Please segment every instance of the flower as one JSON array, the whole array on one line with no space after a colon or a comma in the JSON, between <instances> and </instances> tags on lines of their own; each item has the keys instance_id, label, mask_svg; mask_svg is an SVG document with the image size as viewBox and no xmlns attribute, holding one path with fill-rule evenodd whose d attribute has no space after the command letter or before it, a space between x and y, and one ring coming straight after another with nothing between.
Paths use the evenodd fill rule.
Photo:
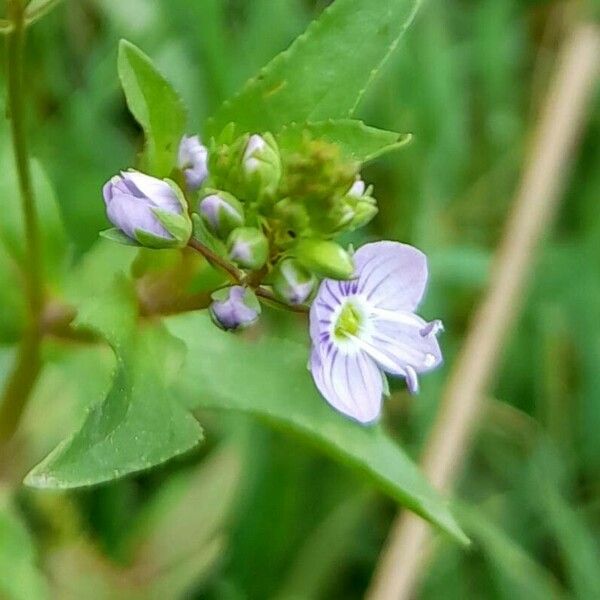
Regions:
<instances>
[{"instance_id":1,"label":"flower","mask_svg":"<svg viewBox=\"0 0 600 600\"><path fill-rule=\"evenodd\" d=\"M214 323L221 328L225 330L234 330L246 328L256 322L261 312L260 305L254 293L250 290L241 286L233 286L219 291L213 294L213 302L210 307L209 311Z\"/></svg>"},{"instance_id":2,"label":"flower","mask_svg":"<svg viewBox=\"0 0 600 600\"><path fill-rule=\"evenodd\" d=\"M418 391L418 374L433 369L441 363L442 358L436 335L442 328L442 321L436 320L428 323L414 313L423 296L427 281L427 264L425 255L414 247L396 242L384 241L364 245L355 254L356 278L348 281L336 281L327 279L322 282L310 311L310 329L312 349L309 367L317 387L328 403L344 414L362 423L370 423L379 417L385 385L385 373L404 377L411 394Z\"/></svg>"},{"instance_id":3,"label":"flower","mask_svg":"<svg viewBox=\"0 0 600 600\"><path fill-rule=\"evenodd\" d=\"M196 190L202 185L208 174L208 153L207 149L201 142L198 136L183 136L180 143L178 153L178 166L183 171L186 181L187 187L191 190Z\"/></svg>"},{"instance_id":4,"label":"flower","mask_svg":"<svg viewBox=\"0 0 600 600\"><path fill-rule=\"evenodd\" d=\"M186 244L191 234L191 221L185 209L185 202L180 191L174 184L132 170L113 177L103 186L103 194L108 218L119 231L132 241L142 245L156 248L177 246Z\"/></svg>"}]
</instances>

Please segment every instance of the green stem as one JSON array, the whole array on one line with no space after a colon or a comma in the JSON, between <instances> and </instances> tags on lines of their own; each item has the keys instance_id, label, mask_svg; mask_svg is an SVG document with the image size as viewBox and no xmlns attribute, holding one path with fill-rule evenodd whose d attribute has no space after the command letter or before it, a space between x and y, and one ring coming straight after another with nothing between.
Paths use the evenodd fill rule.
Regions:
<instances>
[{"instance_id":1,"label":"green stem","mask_svg":"<svg viewBox=\"0 0 600 600\"><path fill-rule=\"evenodd\" d=\"M9 0L8 11L13 28L7 37L8 81L8 110L10 118L12 139L22 210L24 218L25 252L23 274L28 305L28 319L25 332L21 341L12 371L9 375L0 399L0 440L11 438L17 426L41 367L40 353L41 331L40 323L43 304L43 292L42 288L40 238L30 173L25 123L24 80L23 72L24 34L25 25L23 0Z\"/></svg>"},{"instance_id":2,"label":"green stem","mask_svg":"<svg viewBox=\"0 0 600 600\"><path fill-rule=\"evenodd\" d=\"M200 253L213 265L225 272L234 282L238 284L242 282L244 275L239 269L202 244L193 238L188 242L188 246Z\"/></svg>"}]
</instances>

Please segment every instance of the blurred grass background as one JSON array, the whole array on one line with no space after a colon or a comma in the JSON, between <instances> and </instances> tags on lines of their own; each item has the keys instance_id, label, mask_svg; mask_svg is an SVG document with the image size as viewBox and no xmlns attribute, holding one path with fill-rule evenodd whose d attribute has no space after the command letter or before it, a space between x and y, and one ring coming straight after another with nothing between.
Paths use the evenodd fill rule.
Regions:
<instances>
[{"instance_id":1,"label":"blurred grass background","mask_svg":"<svg viewBox=\"0 0 600 600\"><path fill-rule=\"evenodd\" d=\"M421 588L422 598L600 598L600 210L599 106L597 93L592 117L576 156L558 221L546 241L528 290L526 306L511 336L482 426L457 491L458 513L474 542L469 552L443 540ZM423 380L423 392L413 399L398 386L387 406L387 422L416 458L436 412L441 389L488 276L489 264L523 165L523 160L560 43L574 20L592 10L583 3L525 0L429 0L364 101L359 113L371 125L414 134L413 144L368 166L363 176L374 184L381 211L366 236L403 240L423 248L430 255L432 278L424 315L444 319L446 367ZM153 531L135 555L141 566L174 548L169 560L182 563L176 552L193 532L209 553L147 596L229 599L296 598L360 598L365 591L396 506L363 486L355 476L295 440L244 420L207 415L208 444L201 452L148 474L61 498L23 492L21 503L38 535L39 547L60 597L132 598L135 592L122 588L117 570L133 561L131 532ZM28 57L32 147L50 174L76 254L83 255L106 225L99 189L111 174L134 163L142 137L127 112L116 75L117 41L124 36L143 48L181 92L193 116L190 131L201 130L207 116L261 66L291 42L328 2L301 0L68 0L30 31ZM64 358L57 349L57 363L66 360L77 378L85 378L85 359ZM235 458L217 446L237 432ZM217 477L225 492L211 494ZM190 523L204 523L206 539ZM60 377L54 387L63 394Z\"/></svg>"}]
</instances>

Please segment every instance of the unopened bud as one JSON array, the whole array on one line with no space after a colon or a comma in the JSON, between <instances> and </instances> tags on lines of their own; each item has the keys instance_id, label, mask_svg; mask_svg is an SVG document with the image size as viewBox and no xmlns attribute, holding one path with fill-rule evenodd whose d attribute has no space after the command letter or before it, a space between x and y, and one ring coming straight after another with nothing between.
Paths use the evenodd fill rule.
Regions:
<instances>
[{"instance_id":1,"label":"unopened bud","mask_svg":"<svg viewBox=\"0 0 600 600\"><path fill-rule=\"evenodd\" d=\"M285 302L291 305L296 305L303 304L309 297L315 287L316 281L316 277L296 260L288 258L278 263L274 270L272 277L272 284L273 290L278 297Z\"/></svg>"},{"instance_id":2,"label":"unopened bud","mask_svg":"<svg viewBox=\"0 0 600 600\"><path fill-rule=\"evenodd\" d=\"M212 191L201 200L198 206L198 212L209 230L218 237L222 239L226 238L232 230L243 225L244 219L244 211L241 203L232 195L222 191Z\"/></svg>"},{"instance_id":3,"label":"unopened bud","mask_svg":"<svg viewBox=\"0 0 600 600\"><path fill-rule=\"evenodd\" d=\"M278 146L274 138L271 134L267 133L263 136L254 133L249 138L242 157L242 167L248 187L259 196L266 194L273 194L280 182L282 170L281 159Z\"/></svg>"},{"instance_id":4,"label":"unopened bud","mask_svg":"<svg viewBox=\"0 0 600 600\"><path fill-rule=\"evenodd\" d=\"M213 301L209 309L210 314L213 321L217 326L225 330L236 330L248 327L256 322L261 312L261 307L254 293L250 290L241 286L234 286L217 291L212 295Z\"/></svg>"},{"instance_id":5,"label":"unopened bud","mask_svg":"<svg viewBox=\"0 0 600 600\"><path fill-rule=\"evenodd\" d=\"M155 178L133 170L112 178L102 189L108 218L117 229L104 232L105 237L117 239L119 235L123 235L123 241L141 245L152 248L169 248L185 246L191 237L192 223L187 211L185 199L180 189L172 182Z\"/></svg>"},{"instance_id":6,"label":"unopened bud","mask_svg":"<svg viewBox=\"0 0 600 600\"><path fill-rule=\"evenodd\" d=\"M334 242L326 240L306 239L300 241L296 247L295 254L299 262L307 268L318 275L340 280L349 279L354 274L354 265L351 256L342 248Z\"/></svg>"},{"instance_id":7,"label":"unopened bud","mask_svg":"<svg viewBox=\"0 0 600 600\"><path fill-rule=\"evenodd\" d=\"M183 171L188 189L195 190L199 188L205 180L208 174L208 153L207 149L200 141L199 136L183 136L179 145L178 158L178 167Z\"/></svg>"},{"instance_id":8,"label":"unopened bud","mask_svg":"<svg viewBox=\"0 0 600 600\"><path fill-rule=\"evenodd\" d=\"M259 229L250 227L240 227L233 230L229 236L228 241L228 250L229 258L239 266L246 269L256 270L262 267L266 262L268 255L268 241L266 237Z\"/></svg>"}]
</instances>

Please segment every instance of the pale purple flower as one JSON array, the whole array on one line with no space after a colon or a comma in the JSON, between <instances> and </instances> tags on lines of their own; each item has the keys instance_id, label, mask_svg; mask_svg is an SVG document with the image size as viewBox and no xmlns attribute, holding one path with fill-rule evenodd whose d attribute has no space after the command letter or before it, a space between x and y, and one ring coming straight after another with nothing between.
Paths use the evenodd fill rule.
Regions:
<instances>
[{"instance_id":1,"label":"pale purple flower","mask_svg":"<svg viewBox=\"0 0 600 600\"><path fill-rule=\"evenodd\" d=\"M134 241L136 237L136 230L169 240L175 239L173 235L166 230L154 212L155 208L178 216L182 214L183 208L180 200L171 186L165 181L131 170L111 178L103 187L103 194L108 218L114 226Z\"/></svg>"},{"instance_id":2,"label":"pale purple flower","mask_svg":"<svg viewBox=\"0 0 600 600\"><path fill-rule=\"evenodd\" d=\"M250 290L241 286L231 286L212 295L214 299L209 310L213 321L221 328L227 330L234 330L246 328L256 322L260 314L260 305L253 292Z\"/></svg>"},{"instance_id":3,"label":"pale purple flower","mask_svg":"<svg viewBox=\"0 0 600 600\"><path fill-rule=\"evenodd\" d=\"M396 242L384 241L364 245L355 254L356 278L348 281L324 280L311 307L310 316L310 332L313 347L309 366L317 387L329 404L346 415L362 423L373 422L380 416L385 374L404 377L411 394L418 391L418 374L433 369L441 363L443 357L435 335L443 329L440 321L427 322L414 313L422 298L426 287L428 274L426 256L414 247Z\"/></svg>"},{"instance_id":4,"label":"pale purple flower","mask_svg":"<svg viewBox=\"0 0 600 600\"><path fill-rule=\"evenodd\" d=\"M195 190L201 186L208 174L208 150L201 142L198 136L183 136L180 143L178 153L178 166L183 171L188 189Z\"/></svg>"}]
</instances>

